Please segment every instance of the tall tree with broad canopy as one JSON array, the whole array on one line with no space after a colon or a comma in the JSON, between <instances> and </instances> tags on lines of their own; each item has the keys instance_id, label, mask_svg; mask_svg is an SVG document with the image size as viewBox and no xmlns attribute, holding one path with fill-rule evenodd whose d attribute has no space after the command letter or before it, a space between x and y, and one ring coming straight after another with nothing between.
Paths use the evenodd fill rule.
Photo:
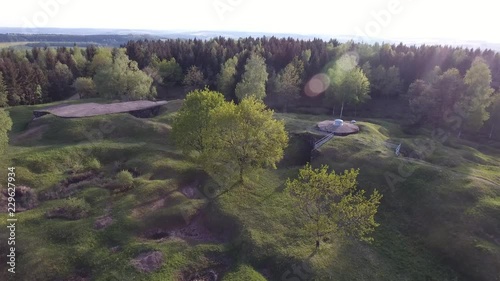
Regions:
<instances>
[{"instance_id":1,"label":"tall tree with broad canopy","mask_svg":"<svg viewBox=\"0 0 500 281\"><path fill-rule=\"evenodd\" d=\"M195 151L198 155L201 154L212 145L210 141L207 137L210 133L212 125L212 118L211 111L223 105L225 101L223 95L217 92L208 90L208 88L201 90L195 90L187 94L185 99L183 105L178 112L173 122L172 129L172 137L179 148L183 150L184 153L189 154Z\"/></svg>"},{"instance_id":2,"label":"tall tree with broad canopy","mask_svg":"<svg viewBox=\"0 0 500 281\"><path fill-rule=\"evenodd\" d=\"M217 90L222 93L223 93L226 98L232 99L235 91L236 83L236 78L238 61L238 57L236 55L229 59L222 65L220 73L217 76Z\"/></svg>"},{"instance_id":3,"label":"tall tree with broad canopy","mask_svg":"<svg viewBox=\"0 0 500 281\"><path fill-rule=\"evenodd\" d=\"M346 104L359 104L364 102L370 98L369 94L370 84L369 80L363 72L361 68L357 67L354 58L351 56L344 56L337 61L333 67L328 70L327 74L330 79L330 86L327 91L325 97L326 102L333 105L338 101L341 105L340 118L342 118L344 106Z\"/></svg>"},{"instance_id":4,"label":"tall tree with broad canopy","mask_svg":"<svg viewBox=\"0 0 500 281\"><path fill-rule=\"evenodd\" d=\"M77 94L79 95L80 99L85 98L94 97L96 94L95 84L91 77L80 77L75 80L73 86Z\"/></svg>"},{"instance_id":5,"label":"tall tree with broad canopy","mask_svg":"<svg viewBox=\"0 0 500 281\"><path fill-rule=\"evenodd\" d=\"M237 168L240 183L244 183L244 175L249 169L258 168L276 168L276 163L280 161L284 155L284 150L288 143L288 136L285 130L284 121L273 119L273 111L266 109L265 104L260 100L255 97L249 97L244 99L238 104L231 102L227 102L211 111L211 120L210 135L208 139L212 142L212 149L207 152L207 159L213 159L212 165L231 165Z\"/></svg>"},{"instance_id":6,"label":"tall tree with broad canopy","mask_svg":"<svg viewBox=\"0 0 500 281\"><path fill-rule=\"evenodd\" d=\"M303 74L303 66L302 62L295 58L294 61L288 64L284 69L280 71L276 77L274 85L274 90L279 98L280 103L283 107L284 112L288 112L287 111L288 106L291 102L300 98L301 84L301 77Z\"/></svg>"},{"instance_id":7,"label":"tall tree with broad canopy","mask_svg":"<svg viewBox=\"0 0 500 281\"><path fill-rule=\"evenodd\" d=\"M207 82L201 69L196 66L192 65L188 70L184 77L183 84L189 89L200 89L204 87L207 83Z\"/></svg>"},{"instance_id":8,"label":"tall tree with broad canopy","mask_svg":"<svg viewBox=\"0 0 500 281\"><path fill-rule=\"evenodd\" d=\"M152 85L153 79L144 72L139 69L137 62L130 60L123 50L116 49L112 65L105 63L101 64L97 67L97 71L93 78L96 90L100 96L114 99L133 100L137 100L154 98L156 95L156 90Z\"/></svg>"},{"instance_id":9,"label":"tall tree with broad canopy","mask_svg":"<svg viewBox=\"0 0 500 281\"><path fill-rule=\"evenodd\" d=\"M175 85L182 81L183 75L181 66L179 65L175 59L176 58L172 58L169 60L161 60L156 66L163 83L167 85Z\"/></svg>"},{"instance_id":10,"label":"tall tree with broad canopy","mask_svg":"<svg viewBox=\"0 0 500 281\"><path fill-rule=\"evenodd\" d=\"M445 116L451 112L455 112L457 104L464 95L466 88L464 84L464 81L458 69L453 68L446 71L436 79L431 85L432 88L428 98L432 98L435 105L434 110L430 114L430 119L436 126L441 125L450 125L446 123Z\"/></svg>"},{"instance_id":11,"label":"tall tree with broad canopy","mask_svg":"<svg viewBox=\"0 0 500 281\"><path fill-rule=\"evenodd\" d=\"M308 219L305 225L306 230L314 234L316 241L316 249L320 248L320 242L322 238L329 235L333 235L353 237L365 241L371 241L374 239L369 236L379 224L375 222L374 217L377 211L382 196L376 189L368 199L365 195L365 190L357 190L357 178L359 170L350 169L341 174L337 174L333 171L328 173L328 166L324 165L318 169L314 169L308 164L299 171L299 176L295 179L288 179L286 182L286 189L296 200L296 204L303 212Z\"/></svg>"},{"instance_id":12,"label":"tall tree with broad canopy","mask_svg":"<svg viewBox=\"0 0 500 281\"><path fill-rule=\"evenodd\" d=\"M240 182L244 182L244 174L251 168L271 167L275 168L276 163L282 159L288 140L283 121L273 119L273 111L266 109L263 102L253 97L244 99L238 105L232 102L225 102L222 94L206 89L196 90L188 94L184 104L175 118L173 124L172 135L177 145L186 154L191 156L208 172L218 173L223 172L238 175Z\"/></svg>"},{"instance_id":13,"label":"tall tree with broad canopy","mask_svg":"<svg viewBox=\"0 0 500 281\"><path fill-rule=\"evenodd\" d=\"M253 53L248 59L245 66L245 70L242 76L241 80L236 86L235 92L236 96L240 101L247 97L253 96L256 98L261 100L265 98L266 94L266 83L268 79L268 74L266 69L266 65L265 61L263 57L255 53Z\"/></svg>"},{"instance_id":14,"label":"tall tree with broad canopy","mask_svg":"<svg viewBox=\"0 0 500 281\"><path fill-rule=\"evenodd\" d=\"M489 116L487 109L491 103L491 97L494 91L491 87L492 78L490 69L483 59L479 58L476 58L467 72L464 78L464 83L466 88L464 97L460 99L458 106L464 116L463 128L468 131L473 132L477 132L483 125L486 120L488 120ZM462 129L460 128L459 137Z\"/></svg>"}]
</instances>

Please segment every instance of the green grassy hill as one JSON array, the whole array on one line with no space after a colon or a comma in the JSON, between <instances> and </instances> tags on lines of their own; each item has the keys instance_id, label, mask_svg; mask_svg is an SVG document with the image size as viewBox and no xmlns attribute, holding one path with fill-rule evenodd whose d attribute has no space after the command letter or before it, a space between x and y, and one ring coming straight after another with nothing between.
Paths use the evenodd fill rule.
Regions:
<instances>
[{"instance_id":1,"label":"green grassy hill","mask_svg":"<svg viewBox=\"0 0 500 281\"><path fill-rule=\"evenodd\" d=\"M342 138L336 137L313 155L313 165L327 164L338 172L353 167L361 169L358 185L365 190L379 189L384 196L377 220L381 225L374 234L375 241L370 244L333 238L325 242L319 252L314 254L314 239L301 228L305 219L283 191L285 178L293 177L309 157L307 141L315 136L312 126L326 116L275 114L285 120L287 129L293 137L285 159L276 170L259 170L251 173L245 186L233 186L230 192L215 197L217 189L228 184L203 173L177 150L169 138L171 120L182 101L174 101L157 118L140 119L124 114L77 119L62 119L47 115L29 123L32 107L20 106L9 109L14 123L6 164L16 168L16 183L34 188L37 198L36 208L18 213L16 280L210 280L216 276L222 280L498 280L500 273L500 148L499 144L481 145L448 138L444 142L433 141L429 152L418 161L396 156L386 141L403 143L403 155L419 150L431 132L408 136L394 123L384 120L366 120L359 122L361 133ZM145 274L134 268L132 260L145 253L154 251L162 253L161 268ZM128 170L134 177L132 186L124 186L115 176L122 170ZM388 185L386 178L393 179L399 176L393 186ZM9 280L4 269L0 274L0 280ZM0 243L0 252L7 252L6 243ZM6 220L3 213L0 227L5 228ZM6 173L1 173L0 182L5 182ZM5 265L5 255L1 255L0 262ZM112 222L101 227L103 221ZM3 242L6 234L1 232Z\"/></svg>"}]
</instances>

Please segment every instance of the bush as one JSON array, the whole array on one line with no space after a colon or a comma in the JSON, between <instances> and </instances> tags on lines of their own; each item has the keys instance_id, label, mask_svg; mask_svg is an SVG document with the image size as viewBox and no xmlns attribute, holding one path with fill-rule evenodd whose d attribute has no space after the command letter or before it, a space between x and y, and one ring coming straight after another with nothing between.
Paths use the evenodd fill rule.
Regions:
<instances>
[{"instance_id":1,"label":"bush","mask_svg":"<svg viewBox=\"0 0 500 281\"><path fill-rule=\"evenodd\" d=\"M116 176L116 183L121 186L127 188L131 187L133 185L134 181L134 179L131 173L125 170L121 170Z\"/></svg>"},{"instance_id":2,"label":"bush","mask_svg":"<svg viewBox=\"0 0 500 281\"><path fill-rule=\"evenodd\" d=\"M101 164L100 164L99 160L95 159L97 158L92 158L88 163L87 165L89 169L93 170L96 171L94 170L99 170L101 168Z\"/></svg>"}]
</instances>

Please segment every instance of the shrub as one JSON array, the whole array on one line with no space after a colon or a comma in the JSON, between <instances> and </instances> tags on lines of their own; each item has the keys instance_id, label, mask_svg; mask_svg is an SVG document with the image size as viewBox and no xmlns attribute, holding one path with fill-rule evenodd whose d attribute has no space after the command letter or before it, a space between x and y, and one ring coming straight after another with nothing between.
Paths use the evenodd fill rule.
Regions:
<instances>
[{"instance_id":1,"label":"shrub","mask_svg":"<svg viewBox=\"0 0 500 281\"><path fill-rule=\"evenodd\" d=\"M134 181L134 179L131 173L125 170L121 170L116 176L116 183L121 186L127 188L131 187L133 185Z\"/></svg>"},{"instance_id":2,"label":"shrub","mask_svg":"<svg viewBox=\"0 0 500 281\"><path fill-rule=\"evenodd\" d=\"M94 170L99 170L101 168L101 164L100 164L99 160L95 159L97 158L92 158L88 163L87 165L89 169Z\"/></svg>"}]
</instances>

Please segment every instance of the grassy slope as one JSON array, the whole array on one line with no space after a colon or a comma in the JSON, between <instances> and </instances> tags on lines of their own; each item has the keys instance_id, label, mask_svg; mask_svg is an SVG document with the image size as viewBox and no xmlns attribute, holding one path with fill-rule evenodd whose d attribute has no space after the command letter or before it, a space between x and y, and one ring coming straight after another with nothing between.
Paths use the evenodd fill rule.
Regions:
<instances>
[{"instance_id":1,"label":"grassy slope","mask_svg":"<svg viewBox=\"0 0 500 281\"><path fill-rule=\"evenodd\" d=\"M14 121L13 142L9 149L9 165L16 165L18 184L25 183L40 192L47 192L67 176L67 170L86 170L92 159L99 159L105 178L112 178L120 169L136 169L140 174L131 190L115 193L105 188L104 179L84 182L73 196L85 199L92 207L91 217L75 221L44 218L45 212L64 203L64 199L45 201L38 208L19 214L18 245L18 280L48 280L86 274L94 280L177 280L184 271L201 271L212 266L212 255L225 257L236 262L229 268L223 280L266 280L259 272L267 272L275 280L293 280L293 275L286 275L299 265L306 277L313 277L317 280L419 280L452 280L457 274L448 265L458 262L457 268L494 274L498 264L498 247L483 233L476 233L479 228L490 234L499 234L499 192L489 181L498 182L498 151L485 147L472 148L456 142L438 146L423 162L409 164L416 170L394 189L386 188L384 171L397 171L402 159L395 157L382 141L393 139L409 143L412 138L403 134L394 124L378 120L362 123L362 133L344 138L336 138L323 147L314 164L327 163L338 171L353 167L361 167L360 186L369 190L375 187L381 189L385 197L378 219L382 225L375 234L375 241L372 245L335 239L325 244L320 252L310 258L314 244L310 236L301 230L303 218L282 191L284 179L295 174L299 167L286 165L275 171L257 171L249 175L247 187L237 187L214 202L206 198L189 200L177 190L193 179L195 167L180 154L169 141L169 124L180 102L174 102L159 116L149 120L137 119L125 114L81 119L62 119L46 116L28 125L33 107L18 107L10 109ZM222 228L230 224L238 231L231 241L221 244L189 243L179 239L171 239L161 242L139 238L141 233L153 227L169 227L182 224L186 215L192 215L205 206L213 228ZM147 275L136 272L130 265L130 260L139 253L150 249L156 249L165 253L165 263L159 271ZM288 131L299 132L307 130L322 117L289 114L277 116L286 120ZM104 214L106 208L110 208L115 222L108 228L98 231L92 228L95 218ZM165 199L166 205L156 210L147 208L159 199ZM112 254L110 248L121 245L121 251ZM212 180L208 180L202 190L214 184ZM457 165L451 163L450 155L456 157ZM25 136L27 130L36 131L31 135ZM5 227L5 219L1 219L0 227ZM443 259L443 254L456 259ZM477 260L489 262L482 266ZM3 172L0 181L5 181Z\"/></svg>"},{"instance_id":2,"label":"grassy slope","mask_svg":"<svg viewBox=\"0 0 500 281\"><path fill-rule=\"evenodd\" d=\"M395 124L380 120L369 120L370 122L358 122L362 130L360 134L342 138L336 138L320 149L321 153L314 164L326 164L338 171L354 167L360 167L360 186L368 189L376 187L384 193L382 208L379 217L382 226L375 236L378 238L375 244L384 247L383 252L399 260L400 266L407 269L415 269L423 274L427 274L418 259L413 257L411 248L404 244L404 249L392 249L386 246L403 246L392 237L407 236L417 247L424 246L432 251L433 255L445 263L454 266L473 280L481 277L485 280L495 280L499 279L500 257L500 248L495 238L500 234L500 192L499 187L500 177L500 150L492 148L499 144L488 146L465 142L449 137L442 141L433 141L420 135L414 136L404 135ZM396 143L403 143L403 150L408 156L413 151L422 151L420 161L411 161L404 157L395 157L393 152L385 145L385 141ZM387 185L386 175L401 176L393 187ZM296 123L287 115L288 122L295 124L304 120L300 115ZM435 264L441 261L429 259Z\"/></svg>"}]
</instances>

